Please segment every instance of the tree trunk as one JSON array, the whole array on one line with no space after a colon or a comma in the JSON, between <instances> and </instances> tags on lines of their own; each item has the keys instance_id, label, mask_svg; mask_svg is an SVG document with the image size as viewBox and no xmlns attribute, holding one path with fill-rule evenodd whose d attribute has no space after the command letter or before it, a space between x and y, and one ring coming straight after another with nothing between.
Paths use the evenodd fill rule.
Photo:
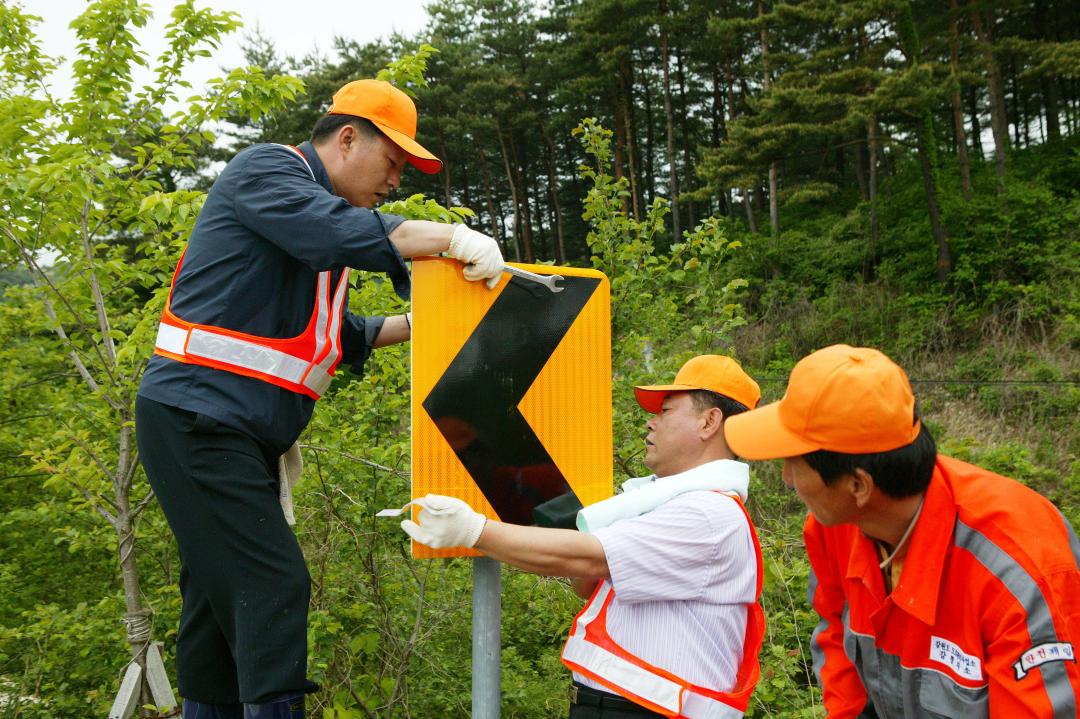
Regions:
<instances>
[{"instance_id":1,"label":"tree trunk","mask_svg":"<svg viewBox=\"0 0 1080 719\"><path fill-rule=\"evenodd\" d=\"M1009 83L1012 89L1011 96L1012 101L1015 132L1015 147L1030 147L1030 139L1023 100L1021 96L1021 88L1016 69L1015 57L1010 56L1009 61Z\"/></svg>"},{"instance_id":2,"label":"tree trunk","mask_svg":"<svg viewBox=\"0 0 1080 719\"><path fill-rule=\"evenodd\" d=\"M617 80L612 86L611 92L612 98L612 109L615 122L615 138L613 160L613 175L616 182L625 177L626 173L624 167L625 159L626 137L625 119L622 109L622 102L619 84ZM620 199L622 212L626 214L630 210L625 196Z\"/></svg>"},{"instance_id":3,"label":"tree trunk","mask_svg":"<svg viewBox=\"0 0 1080 719\"><path fill-rule=\"evenodd\" d=\"M462 199L460 204L465 207L472 207L472 199L470 189L469 165L466 161L461 166L461 175L459 185Z\"/></svg>"},{"instance_id":4,"label":"tree trunk","mask_svg":"<svg viewBox=\"0 0 1080 719\"><path fill-rule=\"evenodd\" d=\"M684 67L681 53L675 52L676 65L681 105L680 114L683 153L687 184L691 184L694 177L694 168L693 157L691 148L692 144L688 123L689 108L686 93L686 87ZM687 202L688 218L688 228L694 228L696 224L695 209L693 200L689 198Z\"/></svg>"},{"instance_id":5,"label":"tree trunk","mask_svg":"<svg viewBox=\"0 0 1080 719\"><path fill-rule=\"evenodd\" d=\"M734 72L730 55L726 55L724 71L725 79L725 92L728 108L728 121L733 123L737 116L737 110L735 96L735 83Z\"/></svg>"},{"instance_id":6,"label":"tree trunk","mask_svg":"<svg viewBox=\"0 0 1080 719\"><path fill-rule=\"evenodd\" d=\"M533 207L531 214L535 219L537 226L535 256L541 259L550 259L551 255L549 251L547 230L544 225L544 216L543 207L540 196L541 192L536 192L531 195L530 199Z\"/></svg>"},{"instance_id":7,"label":"tree trunk","mask_svg":"<svg viewBox=\"0 0 1080 719\"><path fill-rule=\"evenodd\" d=\"M676 159L674 145L674 124L671 98L669 60L669 39L667 27L668 13L667 0L661 0L661 57L663 81L663 89L667 142L667 157L669 165L669 188L673 235L673 241L678 242L681 237L681 231L679 213L679 195L676 168Z\"/></svg>"},{"instance_id":8,"label":"tree trunk","mask_svg":"<svg viewBox=\"0 0 1080 719\"><path fill-rule=\"evenodd\" d=\"M939 207L936 195L935 165L931 157L933 144L935 141L932 126L927 126L927 117L931 114L927 112L917 122L917 148L923 179L931 228L937 249L937 260L936 265L937 277L940 282L946 283L952 268L948 237L941 221Z\"/></svg>"},{"instance_id":9,"label":"tree trunk","mask_svg":"<svg viewBox=\"0 0 1080 719\"><path fill-rule=\"evenodd\" d=\"M549 192L552 204L553 218L556 241L556 259L558 264L565 264L565 252L562 213L558 193L557 175L555 161L555 151L543 120L538 117L538 122L541 136L545 144L547 158Z\"/></svg>"},{"instance_id":10,"label":"tree trunk","mask_svg":"<svg viewBox=\"0 0 1080 719\"><path fill-rule=\"evenodd\" d=\"M860 195L860 200L866 202L869 198L866 171L868 164L867 149L865 143L859 143L855 145L853 168Z\"/></svg>"},{"instance_id":11,"label":"tree trunk","mask_svg":"<svg viewBox=\"0 0 1080 719\"><path fill-rule=\"evenodd\" d=\"M876 117L871 115L868 121L867 131L868 141L868 193L870 208L870 240L863 275L865 280L869 281L876 272L877 256L877 249L879 238L879 219L877 197L877 172L878 134Z\"/></svg>"},{"instance_id":12,"label":"tree trunk","mask_svg":"<svg viewBox=\"0 0 1080 719\"><path fill-rule=\"evenodd\" d=\"M972 12L971 17L976 36L985 58L987 70L987 85L990 101L992 133L995 145L995 170L997 178L997 192L1003 192L1005 187L1006 155L1008 139L1007 115L1000 67L994 52L992 35L993 27L992 17L985 20L979 12Z\"/></svg>"},{"instance_id":13,"label":"tree trunk","mask_svg":"<svg viewBox=\"0 0 1080 719\"><path fill-rule=\"evenodd\" d=\"M734 121L738 115L735 93L735 79L731 56L726 56L725 68L726 90L728 105L728 115L729 121ZM750 188L739 188L742 195L742 202L747 218L749 230L752 234L757 234L757 227L752 204L752 197Z\"/></svg>"},{"instance_id":14,"label":"tree trunk","mask_svg":"<svg viewBox=\"0 0 1080 719\"><path fill-rule=\"evenodd\" d=\"M752 205L752 194L750 188L745 188L743 191L743 203L748 221L749 229L752 234L757 234L758 231Z\"/></svg>"},{"instance_id":15,"label":"tree trunk","mask_svg":"<svg viewBox=\"0 0 1080 719\"><path fill-rule=\"evenodd\" d=\"M952 268L948 237L941 220L937 196L937 141L933 125L933 116L930 108L924 108L921 116L915 120L917 148L922 173L930 223L937 250L936 272L939 282L946 283ZM903 50L909 64L917 64L921 57L921 45L915 24L910 0L904 3L897 24L897 28Z\"/></svg>"},{"instance_id":16,"label":"tree trunk","mask_svg":"<svg viewBox=\"0 0 1080 719\"><path fill-rule=\"evenodd\" d=\"M971 200L970 164L967 149L967 143L959 85L953 89L951 95L953 114L953 123L956 140L957 156L962 189L965 200ZM957 12L957 0L949 0L950 12L950 71L954 82L959 84L959 35L956 18Z\"/></svg>"},{"instance_id":17,"label":"tree trunk","mask_svg":"<svg viewBox=\"0 0 1080 719\"><path fill-rule=\"evenodd\" d=\"M778 205L778 173L777 164L775 161L770 163L769 168L768 180L769 186L769 205L771 233L774 239L778 239L780 230L779 226Z\"/></svg>"},{"instance_id":18,"label":"tree trunk","mask_svg":"<svg viewBox=\"0 0 1080 719\"><path fill-rule=\"evenodd\" d=\"M978 94L975 87L969 87L967 95L968 103L968 112L970 116L972 125L972 148L975 152L976 156L982 161L985 157L982 145L982 127L979 119Z\"/></svg>"},{"instance_id":19,"label":"tree trunk","mask_svg":"<svg viewBox=\"0 0 1080 719\"><path fill-rule=\"evenodd\" d=\"M645 165L644 171L647 178L644 190L644 199L646 207L651 207L655 198L656 176L654 161L655 154L654 121L651 86L647 74L642 85L645 93L646 127L645 147L644 149Z\"/></svg>"},{"instance_id":20,"label":"tree trunk","mask_svg":"<svg viewBox=\"0 0 1080 719\"><path fill-rule=\"evenodd\" d=\"M513 130L509 128L507 142L510 149L515 179L519 188L521 195L522 220L521 233L524 262L529 263L535 262L535 257L532 240L532 223L529 199L529 185L522 180L522 173L525 168L525 162L527 158L518 159L518 148L513 135Z\"/></svg>"},{"instance_id":21,"label":"tree trunk","mask_svg":"<svg viewBox=\"0 0 1080 719\"><path fill-rule=\"evenodd\" d=\"M727 139L726 123L724 115L724 93L719 62L714 62L712 66L712 104L711 108L712 120L711 134L713 147L719 146L721 139Z\"/></svg>"},{"instance_id":22,"label":"tree trunk","mask_svg":"<svg viewBox=\"0 0 1080 719\"><path fill-rule=\"evenodd\" d=\"M1070 134L1074 134L1080 131L1080 81L1073 78L1069 80L1070 93L1069 91L1070 100L1069 104L1070 110L1068 114L1069 122L1069 130Z\"/></svg>"},{"instance_id":23,"label":"tree trunk","mask_svg":"<svg viewBox=\"0 0 1080 719\"><path fill-rule=\"evenodd\" d=\"M523 259L520 244L521 218L520 207L509 155L500 126L497 123L496 130L508 183L511 193L514 222L513 238L514 258L518 263Z\"/></svg>"},{"instance_id":24,"label":"tree trunk","mask_svg":"<svg viewBox=\"0 0 1080 719\"><path fill-rule=\"evenodd\" d=\"M135 450L134 427L134 414L129 410L122 410L120 419L123 423L119 435L119 451L116 472L113 478L114 500L116 511L114 527L117 534L118 559L121 571L125 602L125 614L123 620L126 630L126 639L132 659L142 668L141 693L140 703L144 705L153 703L146 674L146 652L152 639L153 613L142 601L141 583L136 558L135 547L136 543L135 524L139 509L133 511L130 502L130 491L138 462Z\"/></svg>"},{"instance_id":25,"label":"tree trunk","mask_svg":"<svg viewBox=\"0 0 1080 719\"><path fill-rule=\"evenodd\" d=\"M640 221L641 215L638 175L638 169L636 159L636 150L634 138L634 129L630 107L631 103L633 82L632 76L627 83L625 75L620 75L623 79L620 95L620 108L623 115L623 124L625 128L632 211L635 221ZM629 70L632 75L632 65Z\"/></svg>"},{"instance_id":26,"label":"tree trunk","mask_svg":"<svg viewBox=\"0 0 1080 719\"><path fill-rule=\"evenodd\" d=\"M634 198L637 204L639 217L645 215L645 203L646 187L652 182L652 178L645 175L645 161L643 154L636 94L638 86L639 75L632 59L628 65L630 74L628 79L627 98L624 109L626 114L626 122L628 129L628 139L630 143L630 154L633 172L635 193ZM648 73L640 73L642 87L647 90L648 80Z\"/></svg>"},{"instance_id":27,"label":"tree trunk","mask_svg":"<svg viewBox=\"0 0 1080 719\"><path fill-rule=\"evenodd\" d=\"M486 198L486 202L490 220L491 236L497 239L501 245L504 256L508 255L509 251L505 238L499 230L498 220L498 216L496 212L491 179L489 171L486 163L486 158L482 147L478 142L476 146Z\"/></svg>"},{"instance_id":28,"label":"tree trunk","mask_svg":"<svg viewBox=\"0 0 1080 719\"><path fill-rule=\"evenodd\" d=\"M1039 96L1044 110L1045 126L1041 121L1040 126L1044 128L1043 141L1048 143L1057 141L1060 137L1060 126L1057 114L1056 79L1052 77L1040 76Z\"/></svg>"},{"instance_id":29,"label":"tree trunk","mask_svg":"<svg viewBox=\"0 0 1080 719\"><path fill-rule=\"evenodd\" d=\"M774 250L778 250L779 233L778 200L778 190L777 163L773 161L769 165L768 173L770 229L774 244ZM762 81L763 93L767 94L770 88L771 76L769 65L769 49L767 32L763 23L760 30L760 38L762 54ZM758 19L764 16L764 5L762 0L757 0ZM780 269L774 265L772 275L777 276Z\"/></svg>"},{"instance_id":30,"label":"tree trunk","mask_svg":"<svg viewBox=\"0 0 1080 719\"><path fill-rule=\"evenodd\" d=\"M1041 88L1046 116L1046 129L1048 142L1055 143L1061 139L1061 135L1058 104L1058 85L1056 77L1042 77L1041 82Z\"/></svg>"},{"instance_id":31,"label":"tree trunk","mask_svg":"<svg viewBox=\"0 0 1080 719\"><path fill-rule=\"evenodd\" d=\"M1080 103L1080 83L1075 79L1069 79L1068 84L1069 89L1068 96L1066 117L1070 135L1076 133L1080 127L1080 108L1077 107Z\"/></svg>"},{"instance_id":32,"label":"tree trunk","mask_svg":"<svg viewBox=\"0 0 1080 719\"><path fill-rule=\"evenodd\" d=\"M453 206L450 181L451 169L450 157L440 132L440 156L443 160L444 164L441 174L441 178L443 183L444 199L444 206L449 207Z\"/></svg>"},{"instance_id":33,"label":"tree trunk","mask_svg":"<svg viewBox=\"0 0 1080 719\"><path fill-rule=\"evenodd\" d=\"M735 100L735 82L731 54L725 52L724 67L724 93L727 104L728 122L733 122L737 115ZM733 195L734 189L729 187L728 194L729 218L733 223L735 219L735 203ZM725 125L725 139L727 136L727 128Z\"/></svg>"},{"instance_id":34,"label":"tree trunk","mask_svg":"<svg viewBox=\"0 0 1080 719\"><path fill-rule=\"evenodd\" d=\"M727 127L725 117L725 108L724 86L721 77L721 68L719 62L713 62L712 67L712 105L711 109L712 119L711 135L713 147L718 147L722 139L727 139ZM719 200L725 214L733 220L733 209L731 205L730 189L727 187L719 188Z\"/></svg>"}]
</instances>

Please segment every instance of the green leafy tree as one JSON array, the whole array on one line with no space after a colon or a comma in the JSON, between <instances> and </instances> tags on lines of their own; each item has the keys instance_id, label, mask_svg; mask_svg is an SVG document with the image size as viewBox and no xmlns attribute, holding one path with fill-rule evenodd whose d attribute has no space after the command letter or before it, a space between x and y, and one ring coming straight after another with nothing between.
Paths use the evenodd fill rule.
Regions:
<instances>
[{"instance_id":1,"label":"green leafy tree","mask_svg":"<svg viewBox=\"0 0 1080 719\"><path fill-rule=\"evenodd\" d=\"M181 75L192 59L206 55L239 24L234 14L197 9L192 1L177 4L165 31L169 47L152 62L140 51L132 31L147 25L149 8L132 0L98 0L71 23L77 36L71 97L57 99L46 87L57 63L39 50L33 28L38 19L9 2L0 3L0 179L0 253L5 264L21 264L29 274L31 284L8 287L7 302L19 302L24 327L59 378L40 398L52 421L46 426L28 424L19 438L22 452L32 460L32 469L49 477L43 484L71 507L96 514L111 531L122 591L122 618L132 661L142 664L152 634L152 611L143 592L136 538L139 522L153 498L139 478L133 423L133 399L149 352L180 241L188 233L202 203L202 192L172 188L176 173L193 172L196 153L213 142L212 124L239 113L253 120L284 105L300 89L300 81L247 68L208 83L208 89L169 111L188 88ZM141 66L152 70L152 81L136 87L132 75ZM44 701L65 701L57 687L41 686Z\"/></svg>"}]
</instances>

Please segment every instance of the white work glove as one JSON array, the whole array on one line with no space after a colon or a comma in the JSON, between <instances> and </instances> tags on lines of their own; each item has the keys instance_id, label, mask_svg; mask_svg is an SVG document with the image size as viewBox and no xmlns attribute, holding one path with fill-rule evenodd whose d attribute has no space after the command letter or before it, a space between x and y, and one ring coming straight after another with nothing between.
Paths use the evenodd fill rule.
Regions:
<instances>
[{"instance_id":1,"label":"white work glove","mask_svg":"<svg viewBox=\"0 0 1080 719\"><path fill-rule=\"evenodd\" d=\"M486 523L486 517L474 511L462 500L453 497L431 494L411 502L421 507L419 514L420 525L410 520L403 520L400 526L411 538L424 545L438 549L452 547L473 547L480 537Z\"/></svg>"},{"instance_id":2,"label":"white work glove","mask_svg":"<svg viewBox=\"0 0 1080 719\"><path fill-rule=\"evenodd\" d=\"M504 261L498 245L494 239L463 224L459 224L454 231L447 253L448 256L460 261L464 264L463 273L465 279L470 281L485 280L489 289L493 289L501 277L504 265Z\"/></svg>"}]
</instances>

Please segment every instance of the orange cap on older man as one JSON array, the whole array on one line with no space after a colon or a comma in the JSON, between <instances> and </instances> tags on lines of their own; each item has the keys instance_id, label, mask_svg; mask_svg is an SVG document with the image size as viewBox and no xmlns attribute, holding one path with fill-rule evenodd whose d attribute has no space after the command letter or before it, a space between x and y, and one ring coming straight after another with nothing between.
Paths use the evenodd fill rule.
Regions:
<instances>
[{"instance_id":1,"label":"orange cap on older man","mask_svg":"<svg viewBox=\"0 0 1080 719\"><path fill-rule=\"evenodd\" d=\"M785 395L780 401L730 418L725 424L725 437L733 452L746 459L769 459L801 456L821 449L848 454L869 454L897 449L912 443L920 432L920 423L915 417L915 400L908 378L901 368L876 349L834 345L813 353L799 361L792 370Z\"/></svg>"},{"instance_id":2,"label":"orange cap on older man","mask_svg":"<svg viewBox=\"0 0 1080 719\"><path fill-rule=\"evenodd\" d=\"M399 89L385 81L365 79L350 82L336 92L327 114L351 115L364 118L372 122L384 135L407 153L407 161L423 173L431 174L439 172L442 167L442 161L415 140L417 121L417 113L415 105L411 98Z\"/></svg>"},{"instance_id":3,"label":"orange cap on older man","mask_svg":"<svg viewBox=\"0 0 1080 719\"><path fill-rule=\"evenodd\" d=\"M691 359L684 364L677 374L673 384L635 387L635 395L640 407L654 414L660 411L664 398L670 393L700 390L708 390L729 398L751 409L756 406L760 398L760 389L756 382L750 378L736 361L729 357L718 355L701 355Z\"/></svg>"}]
</instances>

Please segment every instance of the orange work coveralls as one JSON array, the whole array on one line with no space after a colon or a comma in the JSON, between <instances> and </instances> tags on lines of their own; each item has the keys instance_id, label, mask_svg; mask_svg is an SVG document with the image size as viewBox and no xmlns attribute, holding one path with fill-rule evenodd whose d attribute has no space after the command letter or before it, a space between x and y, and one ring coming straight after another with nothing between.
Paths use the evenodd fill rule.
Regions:
<instances>
[{"instance_id":1,"label":"orange work coveralls","mask_svg":"<svg viewBox=\"0 0 1080 719\"><path fill-rule=\"evenodd\" d=\"M810 642L828 719L875 715L881 719L908 717L1020 718L1025 717L1077 717L1080 676L1075 650L1080 634L1080 543L1068 522L1048 500L1022 484L958 460L939 456L896 586L887 595L875 545L853 524L825 527L809 514L803 530L811 568L809 599L821 618Z\"/></svg>"}]
</instances>

